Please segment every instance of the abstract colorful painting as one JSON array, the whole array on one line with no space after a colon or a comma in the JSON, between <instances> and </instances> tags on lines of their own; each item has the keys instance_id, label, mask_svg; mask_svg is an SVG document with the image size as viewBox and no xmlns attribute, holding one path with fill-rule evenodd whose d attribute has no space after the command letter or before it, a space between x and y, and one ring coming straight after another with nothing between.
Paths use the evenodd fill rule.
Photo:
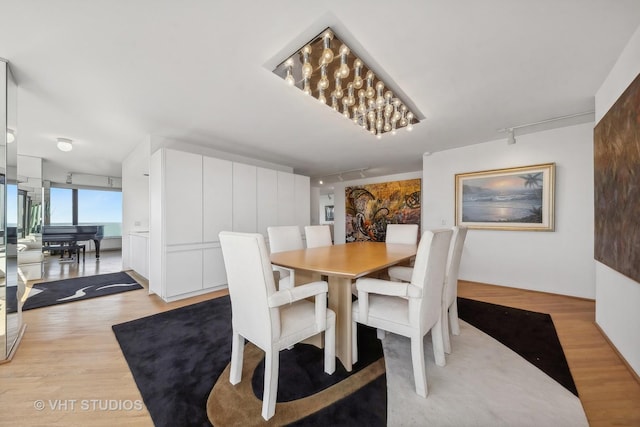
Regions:
<instances>
[{"instance_id":1,"label":"abstract colorful painting","mask_svg":"<svg viewBox=\"0 0 640 427\"><path fill-rule=\"evenodd\" d=\"M346 224L346 242L363 241L385 242L387 224L420 224L421 179L408 180L383 183L370 184L345 188Z\"/></svg>"},{"instance_id":2,"label":"abstract colorful painting","mask_svg":"<svg viewBox=\"0 0 640 427\"><path fill-rule=\"evenodd\" d=\"M596 126L594 132L594 176L595 228L594 245L595 259L634 280L640 283L640 74L635 79Z\"/></svg>"}]
</instances>

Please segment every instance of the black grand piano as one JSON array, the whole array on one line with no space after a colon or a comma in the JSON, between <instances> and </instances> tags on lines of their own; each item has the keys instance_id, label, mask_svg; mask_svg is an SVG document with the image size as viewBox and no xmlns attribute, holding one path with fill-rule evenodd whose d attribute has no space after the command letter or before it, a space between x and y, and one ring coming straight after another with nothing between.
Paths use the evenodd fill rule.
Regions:
<instances>
[{"instance_id":1,"label":"black grand piano","mask_svg":"<svg viewBox=\"0 0 640 427\"><path fill-rule=\"evenodd\" d=\"M79 241L93 240L96 248L96 258L100 258L100 244L104 234L104 225L67 225L59 226L43 225L42 240L44 245L60 244L64 243L69 244L74 244Z\"/></svg>"}]
</instances>

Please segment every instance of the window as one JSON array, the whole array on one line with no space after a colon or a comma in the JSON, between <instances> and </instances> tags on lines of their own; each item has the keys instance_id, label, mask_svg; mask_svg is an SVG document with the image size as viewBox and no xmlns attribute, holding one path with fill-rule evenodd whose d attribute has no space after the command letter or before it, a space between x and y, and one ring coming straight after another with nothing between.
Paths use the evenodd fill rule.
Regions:
<instances>
[{"instance_id":1,"label":"window","mask_svg":"<svg viewBox=\"0 0 640 427\"><path fill-rule=\"evenodd\" d=\"M78 225L88 224L91 225L104 225L104 236L121 236L122 216L122 193L117 191L90 190L84 189L78 189L78 201L77 205L78 219Z\"/></svg>"},{"instance_id":2,"label":"window","mask_svg":"<svg viewBox=\"0 0 640 427\"><path fill-rule=\"evenodd\" d=\"M104 237L118 237L122 235L122 193L119 191L50 187L50 219L49 224L54 225L104 225Z\"/></svg>"},{"instance_id":3,"label":"window","mask_svg":"<svg viewBox=\"0 0 640 427\"><path fill-rule=\"evenodd\" d=\"M49 223L52 225L73 225L73 189L52 187L50 190L50 219Z\"/></svg>"}]
</instances>

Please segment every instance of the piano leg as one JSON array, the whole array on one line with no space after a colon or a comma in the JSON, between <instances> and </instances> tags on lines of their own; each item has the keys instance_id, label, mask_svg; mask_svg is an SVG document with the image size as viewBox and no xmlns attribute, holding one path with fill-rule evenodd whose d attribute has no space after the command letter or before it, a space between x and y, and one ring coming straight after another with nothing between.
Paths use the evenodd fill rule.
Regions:
<instances>
[{"instance_id":1,"label":"piano leg","mask_svg":"<svg viewBox=\"0 0 640 427\"><path fill-rule=\"evenodd\" d=\"M94 241L96 249L96 259L99 259L100 257L100 240L94 239Z\"/></svg>"}]
</instances>

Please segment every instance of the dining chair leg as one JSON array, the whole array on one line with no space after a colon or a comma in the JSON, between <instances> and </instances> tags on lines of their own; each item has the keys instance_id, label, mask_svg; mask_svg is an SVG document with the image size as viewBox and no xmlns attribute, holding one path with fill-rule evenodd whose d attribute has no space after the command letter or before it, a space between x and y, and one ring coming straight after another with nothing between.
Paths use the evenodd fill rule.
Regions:
<instances>
[{"instance_id":1,"label":"dining chair leg","mask_svg":"<svg viewBox=\"0 0 640 427\"><path fill-rule=\"evenodd\" d=\"M411 351L415 388L418 395L426 398L427 394L427 385L425 365L424 355L423 336L413 336L411 339Z\"/></svg>"},{"instance_id":2,"label":"dining chair leg","mask_svg":"<svg viewBox=\"0 0 640 427\"><path fill-rule=\"evenodd\" d=\"M451 333L456 336L460 334L459 320L458 315L458 309L457 300L454 300L448 311L449 315L449 320Z\"/></svg>"},{"instance_id":3,"label":"dining chair leg","mask_svg":"<svg viewBox=\"0 0 640 427\"><path fill-rule=\"evenodd\" d=\"M266 420L270 419L275 413L275 408L277 395L279 366L279 350L273 348L265 351L265 372L263 398L262 413L263 418Z\"/></svg>"},{"instance_id":4,"label":"dining chair leg","mask_svg":"<svg viewBox=\"0 0 640 427\"><path fill-rule=\"evenodd\" d=\"M242 374L243 360L244 342L244 338L239 334L233 331L232 342L232 350L230 372L230 383L234 385L237 384L241 381Z\"/></svg>"},{"instance_id":5,"label":"dining chair leg","mask_svg":"<svg viewBox=\"0 0 640 427\"><path fill-rule=\"evenodd\" d=\"M444 308L441 319L442 334L444 351L447 355L451 353L451 343L449 331L449 325L448 310Z\"/></svg>"},{"instance_id":6,"label":"dining chair leg","mask_svg":"<svg viewBox=\"0 0 640 427\"><path fill-rule=\"evenodd\" d=\"M442 321L439 319L436 324L432 327L431 332L433 348L435 361L437 366L444 367L446 363L443 339L442 327L441 325Z\"/></svg>"}]
</instances>

